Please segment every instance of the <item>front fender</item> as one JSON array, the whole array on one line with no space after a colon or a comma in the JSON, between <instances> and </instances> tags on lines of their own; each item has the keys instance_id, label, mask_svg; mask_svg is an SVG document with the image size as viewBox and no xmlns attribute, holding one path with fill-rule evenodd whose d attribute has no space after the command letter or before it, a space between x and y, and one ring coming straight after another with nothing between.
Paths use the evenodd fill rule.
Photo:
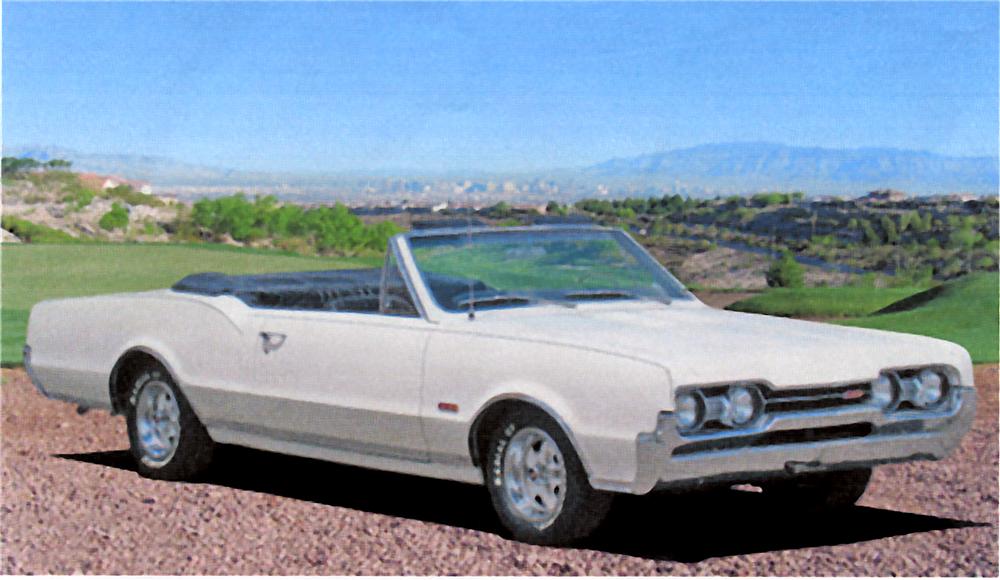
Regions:
<instances>
[{"instance_id":1,"label":"front fender","mask_svg":"<svg viewBox=\"0 0 1000 580\"><path fill-rule=\"evenodd\" d=\"M497 402L510 399L532 402L553 416L565 429L595 486L615 489L615 483L634 480L637 466L635 440L639 433L654 430L659 412L673 408L669 371L660 365L628 357L570 346L532 341L444 332L435 334L429 341L425 365L424 393L421 411L432 456L460 458L470 462L468 438L476 417ZM457 405L458 411L441 411L438 403Z\"/></svg>"}]
</instances>

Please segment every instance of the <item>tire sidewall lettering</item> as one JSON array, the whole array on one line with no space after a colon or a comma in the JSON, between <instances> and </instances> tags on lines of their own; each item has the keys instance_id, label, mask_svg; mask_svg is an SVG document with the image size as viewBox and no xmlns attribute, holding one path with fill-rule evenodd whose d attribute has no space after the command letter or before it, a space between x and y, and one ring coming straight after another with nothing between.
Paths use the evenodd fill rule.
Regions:
<instances>
[{"instance_id":1,"label":"tire sidewall lettering","mask_svg":"<svg viewBox=\"0 0 1000 580\"><path fill-rule=\"evenodd\" d=\"M491 451L491 461L490 463L492 476L491 481L494 486L498 488L503 487L503 466L506 448L514 434L518 431L519 427L516 422L509 422L502 431L502 436L498 438L497 444Z\"/></svg>"}]
</instances>

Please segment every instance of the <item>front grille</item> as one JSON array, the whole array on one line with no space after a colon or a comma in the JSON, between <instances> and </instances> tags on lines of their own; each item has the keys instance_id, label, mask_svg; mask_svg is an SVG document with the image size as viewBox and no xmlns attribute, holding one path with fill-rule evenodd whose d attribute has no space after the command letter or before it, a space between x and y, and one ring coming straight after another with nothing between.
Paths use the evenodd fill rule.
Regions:
<instances>
[{"instance_id":1,"label":"front grille","mask_svg":"<svg viewBox=\"0 0 1000 580\"><path fill-rule=\"evenodd\" d=\"M672 451L675 456L697 453L779 445L811 443L864 437L870 435L873 431L873 427L870 423L864 422L829 427L800 429L766 432L736 437L695 442L683 445Z\"/></svg>"},{"instance_id":2,"label":"front grille","mask_svg":"<svg viewBox=\"0 0 1000 580\"><path fill-rule=\"evenodd\" d=\"M803 388L772 390L765 393L765 413L771 414L820 410L842 407L867 403L870 398L870 386L866 383L833 387Z\"/></svg>"}]
</instances>

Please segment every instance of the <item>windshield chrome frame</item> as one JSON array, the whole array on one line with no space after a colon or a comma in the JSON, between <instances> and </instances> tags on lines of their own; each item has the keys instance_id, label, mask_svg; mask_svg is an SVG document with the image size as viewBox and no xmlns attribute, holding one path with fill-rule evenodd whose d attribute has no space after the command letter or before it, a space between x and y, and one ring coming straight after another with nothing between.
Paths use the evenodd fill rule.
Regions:
<instances>
[{"instance_id":1,"label":"windshield chrome frame","mask_svg":"<svg viewBox=\"0 0 1000 580\"><path fill-rule=\"evenodd\" d=\"M420 317L431 323L439 321L441 311L436 304L425 285L410 251L409 244L401 233L389 239L387 253L383 262L382 283L380 287L380 306L386 275L385 268L389 261L389 255L392 254L413 300Z\"/></svg>"},{"instance_id":2,"label":"windshield chrome frame","mask_svg":"<svg viewBox=\"0 0 1000 580\"><path fill-rule=\"evenodd\" d=\"M684 297L671 297L672 300L687 301L697 301L693 294L639 243L625 230L603 226L571 224L561 225L498 227L475 226L468 228L459 227L421 230L412 231L394 236L390 243L396 251L397 259L403 267L404 275L419 304L418 308L429 322L437 322L445 318L469 318L465 312L454 312L441 307L426 284L412 252L409 240L417 238L450 237L483 234L525 232L617 232L643 256L648 260L648 264L677 285L684 293Z\"/></svg>"}]
</instances>

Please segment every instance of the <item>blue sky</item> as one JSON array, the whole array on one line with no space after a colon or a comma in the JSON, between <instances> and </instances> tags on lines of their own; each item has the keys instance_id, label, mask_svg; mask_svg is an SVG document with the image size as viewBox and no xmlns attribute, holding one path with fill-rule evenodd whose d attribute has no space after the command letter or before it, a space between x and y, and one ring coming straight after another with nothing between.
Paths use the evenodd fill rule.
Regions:
<instances>
[{"instance_id":1,"label":"blue sky","mask_svg":"<svg viewBox=\"0 0 1000 580\"><path fill-rule=\"evenodd\" d=\"M387 169L516 171L585 165L611 158L714 142L761 141L828 147L898 147L958 155L996 155L998 144L998 4L859 3L667 4L389 4L3 3L3 141L9 145L56 145L94 153L150 154L241 169L316 171Z\"/></svg>"}]
</instances>

